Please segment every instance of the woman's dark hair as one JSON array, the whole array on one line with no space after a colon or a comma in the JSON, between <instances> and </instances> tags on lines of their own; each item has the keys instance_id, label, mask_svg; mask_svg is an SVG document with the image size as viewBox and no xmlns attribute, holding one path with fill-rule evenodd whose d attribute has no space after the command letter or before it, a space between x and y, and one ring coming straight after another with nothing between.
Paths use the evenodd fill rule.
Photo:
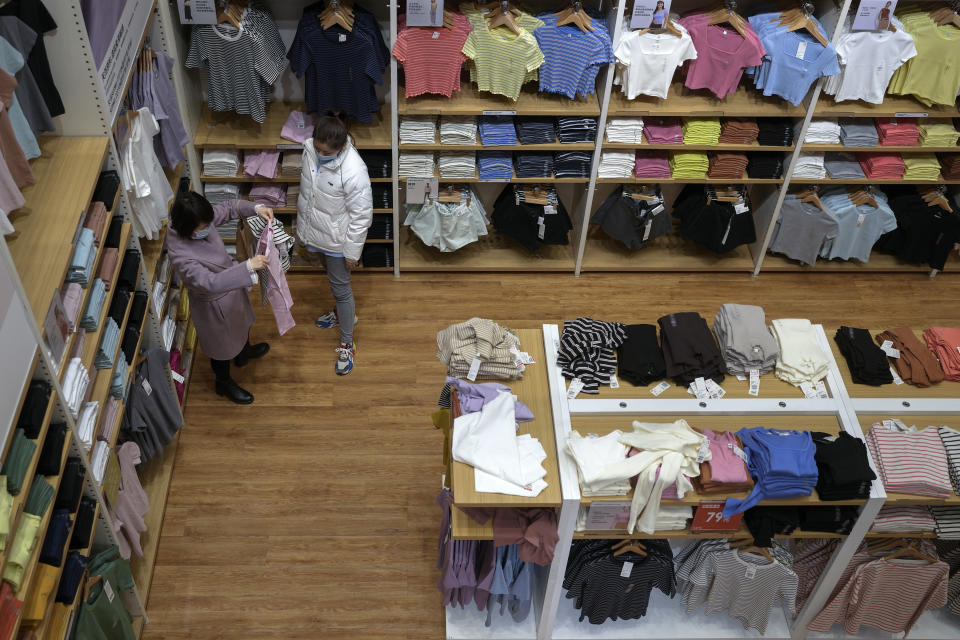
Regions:
<instances>
[{"instance_id":1,"label":"woman's dark hair","mask_svg":"<svg viewBox=\"0 0 960 640\"><path fill-rule=\"evenodd\" d=\"M329 110L322 116L318 118L314 126L313 137L314 143L318 143L338 151L344 148L350 135L348 130L346 113L342 111Z\"/></svg>"},{"instance_id":2,"label":"woman's dark hair","mask_svg":"<svg viewBox=\"0 0 960 640\"><path fill-rule=\"evenodd\" d=\"M214 215L212 206L206 198L196 192L190 191L178 196L171 209L170 218L170 225L181 238L189 238L199 225L212 223Z\"/></svg>"}]
</instances>

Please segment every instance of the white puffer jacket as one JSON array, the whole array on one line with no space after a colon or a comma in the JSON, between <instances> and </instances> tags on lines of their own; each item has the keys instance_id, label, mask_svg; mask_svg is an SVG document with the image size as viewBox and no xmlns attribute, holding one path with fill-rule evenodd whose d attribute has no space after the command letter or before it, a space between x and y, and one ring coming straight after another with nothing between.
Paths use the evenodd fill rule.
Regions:
<instances>
[{"instance_id":1,"label":"white puffer jacket","mask_svg":"<svg viewBox=\"0 0 960 640\"><path fill-rule=\"evenodd\" d=\"M342 253L344 257L355 261L360 259L367 232L372 222L372 193L367 167L349 140L335 160L318 166L317 155L312 139L305 140L302 158L302 169L297 209L296 231L298 239L304 244L329 252Z\"/></svg>"}]
</instances>

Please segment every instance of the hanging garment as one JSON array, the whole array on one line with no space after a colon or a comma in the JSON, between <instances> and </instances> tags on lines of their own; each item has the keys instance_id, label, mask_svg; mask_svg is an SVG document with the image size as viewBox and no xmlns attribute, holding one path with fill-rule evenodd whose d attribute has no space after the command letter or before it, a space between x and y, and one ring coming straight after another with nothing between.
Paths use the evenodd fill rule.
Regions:
<instances>
[{"instance_id":1,"label":"hanging garment","mask_svg":"<svg viewBox=\"0 0 960 640\"><path fill-rule=\"evenodd\" d=\"M405 14L401 14L397 37L393 46L392 55L403 65L405 84L405 94L407 98L429 93L450 97L453 93L460 90L460 78L462 65L468 59L462 51L465 42L472 28L469 22L462 14L451 12L454 20L454 27L450 29L443 27L435 28L406 26Z\"/></svg>"},{"instance_id":2,"label":"hanging garment","mask_svg":"<svg viewBox=\"0 0 960 640\"><path fill-rule=\"evenodd\" d=\"M16 93L32 130L35 135L55 130L55 126L41 89L35 77L31 66L27 63L15 75L18 85ZM17 50L24 59L28 58L36 43L43 38L18 17L0 14L0 39Z\"/></svg>"},{"instance_id":3,"label":"hanging garment","mask_svg":"<svg viewBox=\"0 0 960 640\"><path fill-rule=\"evenodd\" d=\"M148 50L154 60L149 71L138 71L134 73L129 94L132 109L148 108L159 123L159 135L154 138L154 150L162 165L171 169L187 159L182 148L190 141L180 114L175 87L171 79L173 59L162 52Z\"/></svg>"},{"instance_id":4,"label":"hanging garment","mask_svg":"<svg viewBox=\"0 0 960 640\"><path fill-rule=\"evenodd\" d=\"M274 230L272 225L265 228L261 234L257 247L257 255L264 255L269 260L266 269L260 272L261 285L265 287L265 296L269 302L277 323L279 334L283 335L295 325L290 309L294 304L279 259L274 239Z\"/></svg>"},{"instance_id":5,"label":"hanging garment","mask_svg":"<svg viewBox=\"0 0 960 640\"><path fill-rule=\"evenodd\" d=\"M134 230L137 236L142 238L155 239L168 217L168 206L174 195L154 150L153 138L159 131L159 124L150 111L145 108L140 108L132 122L130 133L127 143L121 153L121 175L134 212Z\"/></svg>"},{"instance_id":6,"label":"hanging garment","mask_svg":"<svg viewBox=\"0 0 960 640\"><path fill-rule=\"evenodd\" d=\"M164 448L172 439L183 423L178 402L174 391L168 383L167 367L170 358L166 351L154 348L146 351L146 360L138 366L126 405L122 427L124 438L138 444L141 455L146 462L163 454Z\"/></svg>"},{"instance_id":7,"label":"hanging garment","mask_svg":"<svg viewBox=\"0 0 960 640\"><path fill-rule=\"evenodd\" d=\"M120 533L117 537L121 557L130 558L131 550L139 556L143 555L140 540L140 534L148 530L144 518L150 507L148 498L140 483L135 466L141 463L140 450L135 442L126 442L118 447L116 452L121 474L121 483L114 506L110 511L115 526L120 528Z\"/></svg>"}]
</instances>

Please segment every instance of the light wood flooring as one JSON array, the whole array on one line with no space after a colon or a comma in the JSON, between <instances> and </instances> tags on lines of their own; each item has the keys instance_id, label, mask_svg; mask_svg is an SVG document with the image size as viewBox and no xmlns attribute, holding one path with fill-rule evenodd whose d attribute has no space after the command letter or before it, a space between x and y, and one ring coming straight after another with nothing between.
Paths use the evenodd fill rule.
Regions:
<instances>
[{"instance_id":1,"label":"light wood flooring","mask_svg":"<svg viewBox=\"0 0 960 640\"><path fill-rule=\"evenodd\" d=\"M149 602L144 639L442 639L443 617L437 589L436 548L440 512L434 501L440 485L442 436L429 422L445 373L435 355L437 330L473 316L489 317L509 327L522 328L587 315L606 320L649 323L668 312L698 311L710 320L724 301L761 304L769 317L807 317L828 327L844 324L863 327L960 325L960 276L948 273L931 280L922 275L766 274L754 281L744 274L712 274L594 274L577 279L563 274L412 274L398 280L383 274L358 274L353 278L360 320L357 330L357 369L345 378L334 376L333 363L337 332L313 327L314 316L331 307L332 298L323 275L299 274L290 276L297 327L279 339L270 309L258 309L253 339L271 342L271 354L234 373L237 380L257 396L253 406L237 407L213 394L213 376L205 357L197 358Z\"/></svg>"}]
</instances>

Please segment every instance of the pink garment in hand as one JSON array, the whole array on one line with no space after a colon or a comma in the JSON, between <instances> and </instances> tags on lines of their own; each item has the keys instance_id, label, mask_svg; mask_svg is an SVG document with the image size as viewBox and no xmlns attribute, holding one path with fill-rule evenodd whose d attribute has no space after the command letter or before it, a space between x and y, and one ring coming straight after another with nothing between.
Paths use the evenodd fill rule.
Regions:
<instances>
[{"instance_id":1,"label":"pink garment in hand","mask_svg":"<svg viewBox=\"0 0 960 640\"><path fill-rule=\"evenodd\" d=\"M257 255L264 255L268 260L267 268L259 272L261 277L265 280L267 297L269 301L281 336L296 325L289 308L293 306L292 298L279 259L279 255L274 242L274 233L272 225L268 225L261 234L257 247Z\"/></svg>"},{"instance_id":2,"label":"pink garment in hand","mask_svg":"<svg viewBox=\"0 0 960 640\"><path fill-rule=\"evenodd\" d=\"M293 110L282 127L281 134L282 138L296 142L301 143L312 137L314 125L312 116L299 111Z\"/></svg>"}]
</instances>

